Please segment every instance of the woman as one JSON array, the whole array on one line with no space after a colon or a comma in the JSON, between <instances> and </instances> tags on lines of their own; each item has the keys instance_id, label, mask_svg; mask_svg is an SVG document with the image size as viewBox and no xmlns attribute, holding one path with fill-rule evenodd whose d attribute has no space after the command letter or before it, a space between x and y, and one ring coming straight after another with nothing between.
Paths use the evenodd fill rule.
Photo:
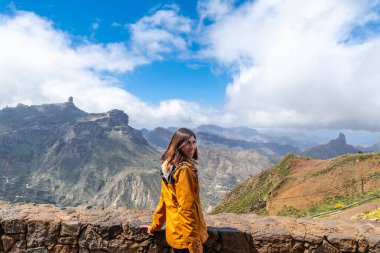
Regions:
<instances>
[{"instance_id":1,"label":"woman","mask_svg":"<svg viewBox=\"0 0 380 253\"><path fill-rule=\"evenodd\" d=\"M180 128L174 134L167 148L164 152L161 159L162 164L161 173L161 196L156 210L153 216L153 221L148 228L148 234L152 234L161 229L166 221L166 240L175 252L203 253L203 244L206 240L208 236L206 226L201 207L199 193L199 186L196 166L196 162L198 155L195 135L191 130L184 128Z\"/></svg>"}]
</instances>

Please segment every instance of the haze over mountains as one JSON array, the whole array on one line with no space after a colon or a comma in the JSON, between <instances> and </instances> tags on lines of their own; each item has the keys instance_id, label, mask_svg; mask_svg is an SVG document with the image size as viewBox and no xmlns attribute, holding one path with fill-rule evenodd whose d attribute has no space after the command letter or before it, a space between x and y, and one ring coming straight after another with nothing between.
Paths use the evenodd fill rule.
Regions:
<instances>
[{"instance_id":1,"label":"haze over mountains","mask_svg":"<svg viewBox=\"0 0 380 253\"><path fill-rule=\"evenodd\" d=\"M141 209L154 209L160 193L159 171L161 151L166 147L175 129L159 127L153 130L144 129L140 131L129 126L129 116L122 111L114 110L104 113L86 113L75 106L72 97L65 103L26 106L21 104L13 108L8 107L0 110L0 199L17 202L22 201L28 202L51 203L62 205L110 205ZM213 125L203 125L194 129L197 135L200 154L199 169L202 191L202 203L210 209L216 204L225 193L250 176L270 167L289 152L302 154L306 156L323 155L338 155L345 152L358 152L354 148L348 149L343 135L329 144L307 150L301 150L308 141L304 139L288 137L278 137L262 134L253 129L243 127L225 128Z\"/></svg>"}]
</instances>

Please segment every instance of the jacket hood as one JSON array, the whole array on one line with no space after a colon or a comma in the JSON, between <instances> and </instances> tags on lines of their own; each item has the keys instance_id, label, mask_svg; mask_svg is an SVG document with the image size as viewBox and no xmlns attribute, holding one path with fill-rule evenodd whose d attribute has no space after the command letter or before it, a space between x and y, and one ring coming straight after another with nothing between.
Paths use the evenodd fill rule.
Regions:
<instances>
[{"instance_id":1,"label":"jacket hood","mask_svg":"<svg viewBox=\"0 0 380 253\"><path fill-rule=\"evenodd\" d=\"M166 179L167 183L169 180L169 178L175 168L176 167L172 164L168 164L166 160L161 166L161 173L162 177Z\"/></svg>"}]
</instances>

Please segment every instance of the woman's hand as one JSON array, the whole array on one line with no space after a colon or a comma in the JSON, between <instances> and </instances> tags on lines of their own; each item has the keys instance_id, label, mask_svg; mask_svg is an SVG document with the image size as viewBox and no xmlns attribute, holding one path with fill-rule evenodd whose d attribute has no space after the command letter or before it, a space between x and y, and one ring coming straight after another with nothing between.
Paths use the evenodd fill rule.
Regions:
<instances>
[{"instance_id":1,"label":"woman's hand","mask_svg":"<svg viewBox=\"0 0 380 253\"><path fill-rule=\"evenodd\" d=\"M139 227L142 228L147 229L147 234L151 236L155 235L152 233L151 232L149 229L151 227L147 225L142 225L142 226Z\"/></svg>"}]
</instances>

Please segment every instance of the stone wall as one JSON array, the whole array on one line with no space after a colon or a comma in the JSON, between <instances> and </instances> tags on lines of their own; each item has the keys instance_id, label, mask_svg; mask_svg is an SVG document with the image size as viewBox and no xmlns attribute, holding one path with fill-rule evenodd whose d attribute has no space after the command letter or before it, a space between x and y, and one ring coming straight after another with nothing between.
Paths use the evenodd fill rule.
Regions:
<instances>
[{"instance_id":1,"label":"stone wall","mask_svg":"<svg viewBox=\"0 0 380 253\"><path fill-rule=\"evenodd\" d=\"M171 251L165 240L164 231L157 233L154 238L149 238L139 226L150 223L152 213L147 211L134 211L121 208L109 208L103 209L87 207L68 208L34 204L12 205L5 203L0 203L0 252L59 252L63 253L80 252L123 252L130 253L134 252L167 253ZM380 252L380 223L375 221L335 221L319 219L296 219L292 218L248 215L220 214L206 217L208 225L209 238L205 246L205 253L245 253L268 252L313 252L317 253L330 252Z\"/></svg>"}]
</instances>

